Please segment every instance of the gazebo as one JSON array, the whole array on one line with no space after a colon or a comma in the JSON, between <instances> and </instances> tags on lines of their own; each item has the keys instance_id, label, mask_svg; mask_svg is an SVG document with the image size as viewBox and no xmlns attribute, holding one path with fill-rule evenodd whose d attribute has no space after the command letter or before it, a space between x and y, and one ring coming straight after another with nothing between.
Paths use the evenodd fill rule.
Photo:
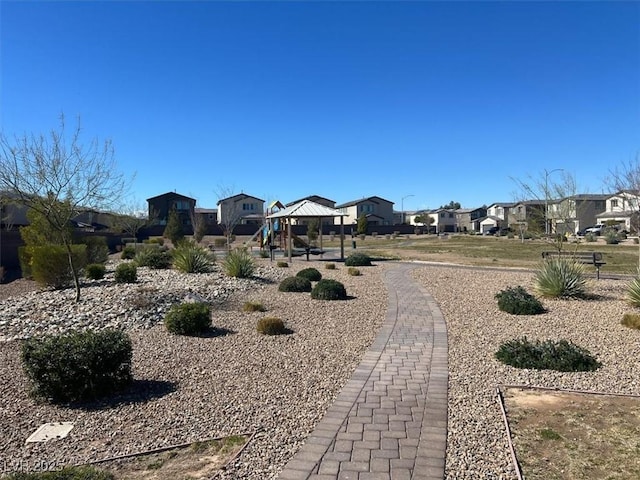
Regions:
<instances>
[{"instance_id":1,"label":"gazebo","mask_svg":"<svg viewBox=\"0 0 640 480\"><path fill-rule=\"evenodd\" d=\"M287 249L289 261L291 261L292 255L292 239L291 218L318 218L322 226L321 219L329 217L333 218L340 217L340 258L344 260L344 218L347 214L335 209L305 199L295 204L285 208L266 217L270 221L278 219L287 224ZM320 230L320 248L322 251L322 227Z\"/></svg>"}]
</instances>

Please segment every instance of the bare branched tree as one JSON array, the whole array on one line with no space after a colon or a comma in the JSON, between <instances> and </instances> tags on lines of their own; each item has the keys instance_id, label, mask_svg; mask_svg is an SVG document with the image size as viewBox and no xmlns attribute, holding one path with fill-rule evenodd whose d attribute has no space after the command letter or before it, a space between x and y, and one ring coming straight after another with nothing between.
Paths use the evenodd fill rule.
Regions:
<instances>
[{"instance_id":1,"label":"bare branched tree","mask_svg":"<svg viewBox=\"0 0 640 480\"><path fill-rule=\"evenodd\" d=\"M613 194L619 194L622 205L619 205L620 213L622 217L628 217L629 223L629 231L640 236L640 155L636 155L634 159L622 163L615 168L609 171L609 174L605 181L606 185ZM640 242L639 245L639 261L638 265L640 269Z\"/></svg>"},{"instance_id":2,"label":"bare branched tree","mask_svg":"<svg viewBox=\"0 0 640 480\"><path fill-rule=\"evenodd\" d=\"M50 228L59 233L66 249L76 291L76 301L80 300L79 272L72 255L72 240L68 226L83 208L109 209L121 198L127 186L122 174L116 172L112 142L108 140L100 143L96 138L85 144L81 143L81 130L79 118L77 128L69 135L65 129L64 116L60 116L60 127L46 135L28 135L9 137L4 132L0 133L0 190L11 192L19 203L44 216Z\"/></svg>"},{"instance_id":3,"label":"bare branched tree","mask_svg":"<svg viewBox=\"0 0 640 480\"><path fill-rule=\"evenodd\" d=\"M561 169L556 169L549 171L545 170L537 176L529 176L525 179L510 178L519 187L515 195L517 201L532 201L536 204L531 209L531 217L527 219L527 225L520 223L520 235L524 240L524 232L528 229L540 230L535 233L544 234L545 239L553 244L558 250L562 250L565 238L564 233L575 233L575 225L579 214L576 210L580 206L574 201L577 194L577 185L575 176ZM559 181L551 175L555 172L561 173Z\"/></svg>"},{"instance_id":4,"label":"bare branched tree","mask_svg":"<svg viewBox=\"0 0 640 480\"><path fill-rule=\"evenodd\" d=\"M230 248L231 241L234 229L237 225L241 224L244 214L241 202L221 202L223 200L234 196L232 188L226 187L218 187L215 193L218 195L218 222L223 231L227 241L228 248Z\"/></svg>"},{"instance_id":5,"label":"bare branched tree","mask_svg":"<svg viewBox=\"0 0 640 480\"><path fill-rule=\"evenodd\" d=\"M134 244L137 243L137 238L140 230L152 224L158 215L153 215L150 217L147 209L145 209L143 203L137 200L131 200L131 201L120 206L116 219L114 223L114 228L119 230L125 233L134 239Z\"/></svg>"},{"instance_id":6,"label":"bare branched tree","mask_svg":"<svg viewBox=\"0 0 640 480\"><path fill-rule=\"evenodd\" d=\"M206 220L203 214L196 212L194 208L190 212L190 217L191 223L193 230L193 239L198 243L200 243L206 234L207 228Z\"/></svg>"}]
</instances>

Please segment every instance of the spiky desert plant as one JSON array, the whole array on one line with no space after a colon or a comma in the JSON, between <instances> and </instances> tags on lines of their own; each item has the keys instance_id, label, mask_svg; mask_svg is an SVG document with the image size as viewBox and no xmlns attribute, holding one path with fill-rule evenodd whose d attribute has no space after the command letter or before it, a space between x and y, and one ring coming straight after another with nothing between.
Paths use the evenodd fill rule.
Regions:
<instances>
[{"instance_id":1,"label":"spiky desert plant","mask_svg":"<svg viewBox=\"0 0 640 480\"><path fill-rule=\"evenodd\" d=\"M629 303L635 307L640 307L640 269L638 269L638 273L629 284L627 287L627 299Z\"/></svg>"},{"instance_id":2,"label":"spiky desert plant","mask_svg":"<svg viewBox=\"0 0 640 480\"><path fill-rule=\"evenodd\" d=\"M571 259L563 258L555 258L544 261L536 273L535 278L534 290L541 296L554 298L563 297L581 297L586 294L587 282L585 276L585 266Z\"/></svg>"},{"instance_id":3,"label":"spiky desert plant","mask_svg":"<svg viewBox=\"0 0 640 480\"><path fill-rule=\"evenodd\" d=\"M255 261L245 248L239 248L234 250L229 251L223 263L223 268L228 276L239 278L248 278L252 277L255 271Z\"/></svg>"},{"instance_id":4,"label":"spiky desert plant","mask_svg":"<svg viewBox=\"0 0 640 480\"><path fill-rule=\"evenodd\" d=\"M206 273L211 271L213 263L215 259L210 251L191 240L186 240L179 243L172 252L173 267L185 273Z\"/></svg>"}]
</instances>

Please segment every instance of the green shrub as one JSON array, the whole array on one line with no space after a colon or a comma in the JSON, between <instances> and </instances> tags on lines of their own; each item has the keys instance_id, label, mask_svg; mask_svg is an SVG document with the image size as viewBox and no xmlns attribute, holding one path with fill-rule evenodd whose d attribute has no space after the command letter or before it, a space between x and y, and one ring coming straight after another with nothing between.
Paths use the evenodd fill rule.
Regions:
<instances>
[{"instance_id":1,"label":"green shrub","mask_svg":"<svg viewBox=\"0 0 640 480\"><path fill-rule=\"evenodd\" d=\"M281 319L272 317L267 317L258 321L257 326L257 331L262 334L269 335L277 335L281 334L286 333L285 325Z\"/></svg>"},{"instance_id":2,"label":"green shrub","mask_svg":"<svg viewBox=\"0 0 640 480\"><path fill-rule=\"evenodd\" d=\"M565 340L554 341L550 340L542 341L530 341L525 337L504 342L494 356L500 361L517 368L524 368L542 370L554 370L563 372L582 371L592 371L602 366L588 351L572 343Z\"/></svg>"},{"instance_id":3,"label":"green shrub","mask_svg":"<svg viewBox=\"0 0 640 480\"><path fill-rule=\"evenodd\" d=\"M357 268L353 267L349 267L347 271L347 273L351 276L359 276L361 275L361 271Z\"/></svg>"},{"instance_id":4,"label":"green shrub","mask_svg":"<svg viewBox=\"0 0 640 480\"><path fill-rule=\"evenodd\" d=\"M27 248L31 255L30 260L30 268L32 277L39 285L57 288L64 288L73 284L73 277L69 263L68 253L65 246L60 245L47 245L43 246L34 246ZM86 264L86 245L71 245L72 255L74 264L78 271L84 268Z\"/></svg>"},{"instance_id":5,"label":"green shrub","mask_svg":"<svg viewBox=\"0 0 640 480\"><path fill-rule=\"evenodd\" d=\"M321 273L315 268L311 267L309 268L305 268L299 271L296 276L305 278L312 282L317 281L319 281L322 277Z\"/></svg>"},{"instance_id":6,"label":"green shrub","mask_svg":"<svg viewBox=\"0 0 640 480\"><path fill-rule=\"evenodd\" d=\"M597 240L597 236L593 233L589 232L584 235L584 238L586 242L596 242Z\"/></svg>"},{"instance_id":7,"label":"green shrub","mask_svg":"<svg viewBox=\"0 0 640 480\"><path fill-rule=\"evenodd\" d=\"M280 268L285 268L289 266L287 261L277 261L276 266Z\"/></svg>"},{"instance_id":8,"label":"green shrub","mask_svg":"<svg viewBox=\"0 0 640 480\"><path fill-rule=\"evenodd\" d=\"M284 279L280 282L278 290L282 292L309 292L312 290L312 286L311 281L307 279L302 277L295 276L293 277L288 277Z\"/></svg>"},{"instance_id":9,"label":"green shrub","mask_svg":"<svg viewBox=\"0 0 640 480\"><path fill-rule=\"evenodd\" d=\"M630 283L627 287L627 299L630 304L636 307L640 307L640 271L638 274Z\"/></svg>"},{"instance_id":10,"label":"green shrub","mask_svg":"<svg viewBox=\"0 0 640 480\"><path fill-rule=\"evenodd\" d=\"M626 326L627 327L636 329L640 329L640 314L634 313L625 313L623 316L622 325Z\"/></svg>"},{"instance_id":11,"label":"green shrub","mask_svg":"<svg viewBox=\"0 0 640 480\"><path fill-rule=\"evenodd\" d=\"M90 279L94 280L98 280L104 278L106 272L106 268L104 264L100 263L93 263L95 264L90 264L85 267L85 276Z\"/></svg>"},{"instance_id":12,"label":"green shrub","mask_svg":"<svg viewBox=\"0 0 640 480\"><path fill-rule=\"evenodd\" d=\"M135 283L137 280L137 266L133 263L122 263L117 266L115 270L114 277L116 283Z\"/></svg>"},{"instance_id":13,"label":"green shrub","mask_svg":"<svg viewBox=\"0 0 640 480\"><path fill-rule=\"evenodd\" d=\"M239 278L248 278L252 277L255 271L255 262L250 253L244 248L239 248L228 252L228 253L223 262L223 269L228 276Z\"/></svg>"},{"instance_id":14,"label":"green shrub","mask_svg":"<svg viewBox=\"0 0 640 480\"><path fill-rule=\"evenodd\" d=\"M625 240L629 237L625 231L621 231L617 233L617 237L620 241Z\"/></svg>"},{"instance_id":15,"label":"green shrub","mask_svg":"<svg viewBox=\"0 0 640 480\"><path fill-rule=\"evenodd\" d=\"M498 302L498 308L502 311L516 315L533 315L543 313L545 310L542 304L537 298L530 294L521 286L517 286L515 287L510 287L496 294L495 297Z\"/></svg>"},{"instance_id":16,"label":"green shrub","mask_svg":"<svg viewBox=\"0 0 640 480\"><path fill-rule=\"evenodd\" d=\"M259 302L249 301L244 303L242 310L246 312L264 312L266 311L266 307L261 303Z\"/></svg>"},{"instance_id":17,"label":"green shrub","mask_svg":"<svg viewBox=\"0 0 640 480\"><path fill-rule=\"evenodd\" d=\"M186 240L179 243L172 252L173 264L174 268L185 273L206 273L211 271L214 260L213 254L207 249L190 240Z\"/></svg>"},{"instance_id":18,"label":"green shrub","mask_svg":"<svg viewBox=\"0 0 640 480\"><path fill-rule=\"evenodd\" d=\"M330 270L335 270L336 268L336 264L334 263L326 263L325 265L325 269Z\"/></svg>"},{"instance_id":19,"label":"green shrub","mask_svg":"<svg viewBox=\"0 0 640 480\"><path fill-rule=\"evenodd\" d=\"M171 255L166 251L154 246L147 246L144 248L139 249L135 256L134 261L138 267L148 267L154 269L168 269L172 263Z\"/></svg>"},{"instance_id":20,"label":"green shrub","mask_svg":"<svg viewBox=\"0 0 640 480\"><path fill-rule=\"evenodd\" d=\"M110 472L99 470L90 466L79 466L75 467L65 467L60 470L56 470L30 473L22 472L11 473L4 480L115 480L114 475Z\"/></svg>"},{"instance_id":21,"label":"green shrub","mask_svg":"<svg viewBox=\"0 0 640 480\"><path fill-rule=\"evenodd\" d=\"M544 297L583 297L586 293L586 282L584 265L578 263L571 259L561 258L556 258L545 261L536 273L534 290L540 295Z\"/></svg>"},{"instance_id":22,"label":"green shrub","mask_svg":"<svg viewBox=\"0 0 640 480\"><path fill-rule=\"evenodd\" d=\"M126 245L123 249L120 256L122 260L123 259L130 260L135 258L136 254L136 250L134 246L132 245Z\"/></svg>"},{"instance_id":23,"label":"green shrub","mask_svg":"<svg viewBox=\"0 0 640 480\"><path fill-rule=\"evenodd\" d=\"M608 230L607 230L604 236L605 242L610 245L615 245L619 243L619 241L618 236L616 231L610 229Z\"/></svg>"},{"instance_id":24,"label":"green shrub","mask_svg":"<svg viewBox=\"0 0 640 480\"><path fill-rule=\"evenodd\" d=\"M87 236L82 239L82 243L86 246L87 261L89 264L106 263L110 254L106 237L102 236Z\"/></svg>"},{"instance_id":25,"label":"green shrub","mask_svg":"<svg viewBox=\"0 0 640 480\"><path fill-rule=\"evenodd\" d=\"M270 254L267 250L263 249L261 249L259 253L260 257L263 258L270 258Z\"/></svg>"},{"instance_id":26,"label":"green shrub","mask_svg":"<svg viewBox=\"0 0 640 480\"><path fill-rule=\"evenodd\" d=\"M185 303L172 305L164 320L165 326L170 333L181 335L187 335L191 336L201 334L207 331L211 326L211 314L209 304L200 302L189 302Z\"/></svg>"},{"instance_id":27,"label":"green shrub","mask_svg":"<svg viewBox=\"0 0 640 480\"><path fill-rule=\"evenodd\" d=\"M355 253L348 256L345 261L345 265L348 266L358 267L359 266L372 266L371 259L368 255L362 253Z\"/></svg>"},{"instance_id":28,"label":"green shrub","mask_svg":"<svg viewBox=\"0 0 640 480\"><path fill-rule=\"evenodd\" d=\"M36 397L48 399L54 402L72 402L97 399L111 394L128 385L132 381L131 368L132 346L129 338L124 332L116 330L74 332L63 335L43 337L32 337L23 344L22 351L23 368L32 385L31 393Z\"/></svg>"},{"instance_id":29,"label":"green shrub","mask_svg":"<svg viewBox=\"0 0 640 480\"><path fill-rule=\"evenodd\" d=\"M321 279L311 291L311 297L315 299L326 300L343 300L347 298L346 290L343 284L335 280L327 279Z\"/></svg>"}]
</instances>

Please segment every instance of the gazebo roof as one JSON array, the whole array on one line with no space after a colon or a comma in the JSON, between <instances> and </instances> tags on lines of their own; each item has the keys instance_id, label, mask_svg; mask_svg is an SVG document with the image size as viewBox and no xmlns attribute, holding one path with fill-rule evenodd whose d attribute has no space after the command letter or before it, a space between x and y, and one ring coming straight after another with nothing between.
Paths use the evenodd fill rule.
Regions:
<instances>
[{"instance_id":1,"label":"gazebo roof","mask_svg":"<svg viewBox=\"0 0 640 480\"><path fill-rule=\"evenodd\" d=\"M295 218L306 217L342 217L348 215L340 211L305 199L297 203L277 212L267 216L267 218L287 218L291 217Z\"/></svg>"}]
</instances>

